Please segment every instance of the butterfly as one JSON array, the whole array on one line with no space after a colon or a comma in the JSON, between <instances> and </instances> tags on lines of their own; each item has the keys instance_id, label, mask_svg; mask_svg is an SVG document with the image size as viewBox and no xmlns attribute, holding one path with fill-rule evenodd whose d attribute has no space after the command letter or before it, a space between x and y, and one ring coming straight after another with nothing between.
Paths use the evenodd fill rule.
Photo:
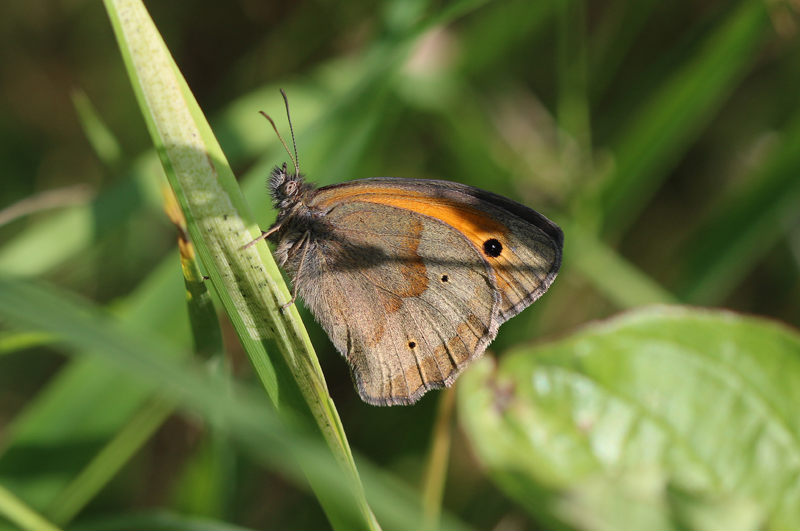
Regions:
<instances>
[{"instance_id":1,"label":"butterfly","mask_svg":"<svg viewBox=\"0 0 800 531\"><path fill-rule=\"evenodd\" d=\"M299 295L351 367L352 376L362 400L373 405L413 404L428 390L450 386L471 361L481 356L503 323L540 298L556 277L562 261L563 233L555 223L528 207L494 193L449 181L382 177L361 179L319 188L308 182L298 168L295 144L294 172L290 172L285 163L272 169L268 187L279 215L270 229L248 246L265 237L275 244L275 258L293 282L293 303Z\"/></svg>"}]
</instances>

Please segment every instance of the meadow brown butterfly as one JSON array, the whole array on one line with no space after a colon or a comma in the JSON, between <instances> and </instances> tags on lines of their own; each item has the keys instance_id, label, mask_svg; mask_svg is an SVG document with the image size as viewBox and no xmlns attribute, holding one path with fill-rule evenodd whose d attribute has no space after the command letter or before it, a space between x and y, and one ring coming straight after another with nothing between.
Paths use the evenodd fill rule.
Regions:
<instances>
[{"instance_id":1,"label":"meadow brown butterfly","mask_svg":"<svg viewBox=\"0 0 800 531\"><path fill-rule=\"evenodd\" d=\"M348 360L359 394L365 402L376 405L413 404L428 390L450 386L470 361L480 357L496 335L500 325L537 300L555 279L562 260L563 234L559 227L538 212L504 197L468 186L446 181L383 177L362 179L319 188L307 182L298 167L295 146L294 173L288 172L286 163L272 170L268 186L279 215L270 230L252 243L266 237L276 245L275 256L293 282L293 300L300 295L341 354Z\"/></svg>"}]
</instances>

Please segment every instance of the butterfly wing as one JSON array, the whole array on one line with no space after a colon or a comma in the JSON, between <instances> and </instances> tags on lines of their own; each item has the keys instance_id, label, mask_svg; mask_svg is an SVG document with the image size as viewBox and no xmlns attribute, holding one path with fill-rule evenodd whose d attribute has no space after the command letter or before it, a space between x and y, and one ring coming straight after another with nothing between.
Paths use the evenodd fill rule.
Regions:
<instances>
[{"instance_id":1,"label":"butterfly wing","mask_svg":"<svg viewBox=\"0 0 800 531\"><path fill-rule=\"evenodd\" d=\"M445 181L380 177L347 182L320 189L317 202L331 209L346 196L346 200L389 205L427 215L453 227L471 242L493 270L502 301L499 313L501 323L516 315L536 300L547 290L559 271L562 257L563 233L559 227L541 214L523 205L499 195L462 184Z\"/></svg>"},{"instance_id":2,"label":"butterfly wing","mask_svg":"<svg viewBox=\"0 0 800 531\"><path fill-rule=\"evenodd\" d=\"M483 350L496 333L498 325L493 321L500 303L490 271L476 255L474 249L458 232L435 221L385 205L347 202L325 217L330 229L310 246L296 282L300 293L337 348L349 360L356 384L363 399L375 405L411 404L427 390L449 385L468 361Z\"/></svg>"},{"instance_id":3,"label":"butterfly wing","mask_svg":"<svg viewBox=\"0 0 800 531\"><path fill-rule=\"evenodd\" d=\"M379 405L412 404L428 390L450 385L470 360L481 355L503 322L534 301L547 288L557 272L561 256L560 230L538 213L499 196L447 182L380 178L360 180L320 189L313 205L326 211L323 228L309 245L297 282L300 293L339 351L349 360L359 392L365 401ZM503 202L508 203L528 218L515 215Z\"/></svg>"}]
</instances>

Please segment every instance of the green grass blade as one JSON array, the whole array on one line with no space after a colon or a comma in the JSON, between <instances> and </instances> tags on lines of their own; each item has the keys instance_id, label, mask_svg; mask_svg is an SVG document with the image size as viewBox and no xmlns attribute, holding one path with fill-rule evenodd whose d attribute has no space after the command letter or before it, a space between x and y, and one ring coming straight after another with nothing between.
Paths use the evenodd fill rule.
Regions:
<instances>
[{"instance_id":1,"label":"green grass blade","mask_svg":"<svg viewBox=\"0 0 800 531\"><path fill-rule=\"evenodd\" d=\"M115 168L120 164L122 156L120 144L102 120L85 92L80 89L74 89L71 95L73 103L81 122L85 134L98 156L108 168Z\"/></svg>"},{"instance_id":2,"label":"green grass blade","mask_svg":"<svg viewBox=\"0 0 800 531\"><path fill-rule=\"evenodd\" d=\"M112 516L105 518L96 519L91 522L76 525L69 528L73 531L129 531L133 529L138 530L183 531L253 531L249 528L225 523L209 519L194 517L187 517L183 515L165 511L158 511L119 516Z\"/></svg>"},{"instance_id":3,"label":"green grass blade","mask_svg":"<svg viewBox=\"0 0 800 531\"><path fill-rule=\"evenodd\" d=\"M635 45L636 39L640 34L645 23L659 3L655 0L640 0L636 2L619 2L611 4L590 37L589 49L591 70L589 74L591 81L591 99L596 102L604 95L624 60Z\"/></svg>"},{"instance_id":4,"label":"green grass blade","mask_svg":"<svg viewBox=\"0 0 800 531\"><path fill-rule=\"evenodd\" d=\"M53 501L47 513L53 521L61 525L66 525L80 512L150 438L175 409L173 401L157 395L153 398L139 411L93 459L69 485Z\"/></svg>"},{"instance_id":5,"label":"green grass blade","mask_svg":"<svg viewBox=\"0 0 800 531\"><path fill-rule=\"evenodd\" d=\"M707 222L699 226L694 239L689 248L681 290L686 301L691 303L713 305L721 303L786 232L787 228L795 225L800 216L800 116L796 115L789 124L780 142L766 163L757 169L742 188L729 195Z\"/></svg>"},{"instance_id":6,"label":"green grass blade","mask_svg":"<svg viewBox=\"0 0 800 531\"><path fill-rule=\"evenodd\" d=\"M192 333L195 354L203 358L221 357L223 350L222 334L216 312L210 292L201 272L194 247L189 238L186 222L171 190L165 187L164 195L165 201L165 211L177 230L178 244L186 294L186 300Z\"/></svg>"},{"instance_id":7,"label":"green grass blade","mask_svg":"<svg viewBox=\"0 0 800 531\"><path fill-rule=\"evenodd\" d=\"M60 529L53 525L40 515L34 511L12 493L0 484L0 514L24 531L57 531Z\"/></svg>"},{"instance_id":8,"label":"green grass blade","mask_svg":"<svg viewBox=\"0 0 800 531\"><path fill-rule=\"evenodd\" d=\"M431 440L422 487L422 500L424 516L423 530L437 530L442 508L442 501L446 483L454 425L455 388L451 387L443 391L439 398L436 419Z\"/></svg>"},{"instance_id":9,"label":"green grass blade","mask_svg":"<svg viewBox=\"0 0 800 531\"><path fill-rule=\"evenodd\" d=\"M46 210L72 207L87 204L92 200L94 193L89 187L81 184L44 191L26 198L0 210L0 226L4 225L24 216L39 213Z\"/></svg>"},{"instance_id":10,"label":"green grass blade","mask_svg":"<svg viewBox=\"0 0 800 531\"><path fill-rule=\"evenodd\" d=\"M128 380L92 358L81 357L72 360L60 372L14 420L3 440L3 448L15 445L42 445L98 438L102 439L111 437L141 408L152 392L152 387ZM117 312L119 316L141 328L157 334L189 349L185 310L185 298L176 256L172 256L165 264L155 270L126 301L126 305Z\"/></svg>"},{"instance_id":11,"label":"green grass blade","mask_svg":"<svg viewBox=\"0 0 800 531\"><path fill-rule=\"evenodd\" d=\"M558 126L577 143L581 157L589 157L591 153L591 132L587 77L586 20L586 7L583 0L573 0L566 2L560 2L557 9L558 17L558 57L559 99L557 107Z\"/></svg>"},{"instance_id":12,"label":"green grass blade","mask_svg":"<svg viewBox=\"0 0 800 531\"><path fill-rule=\"evenodd\" d=\"M320 490L316 491L334 527L374 529L377 525L367 504L338 415L328 395L325 383L306 333L295 308L283 313L280 308L290 298L276 266L264 243L245 250L241 248L256 235L255 226L233 175L203 115L173 62L141 2L108 0L106 4L136 95L155 145L185 216L192 240L217 292L262 383L284 417L299 419L322 436L351 482L353 500L360 508L361 519L353 521L331 500L341 494Z\"/></svg>"},{"instance_id":13,"label":"green grass blade","mask_svg":"<svg viewBox=\"0 0 800 531\"><path fill-rule=\"evenodd\" d=\"M52 287L48 289L0 275L0 315L9 323L58 335L69 350L88 353L131 378L146 382L173 397L184 407L198 412L218 429L229 432L251 454L298 485L306 485L306 476L330 494L333 501L357 522L361 510L353 503L350 478L343 474L338 460L320 438L307 430L304 423L296 423L285 417L279 418L262 394L231 382L222 382L197 363L182 363L171 345L130 324L110 317L89 304L57 294ZM367 463L361 462L370 504L387 524L400 529L417 529L421 520L418 494ZM444 514L441 530L466 529L461 524Z\"/></svg>"},{"instance_id":14,"label":"green grass blade","mask_svg":"<svg viewBox=\"0 0 800 531\"><path fill-rule=\"evenodd\" d=\"M236 500L237 461L239 456L235 453L235 447L228 434L217 430L209 434L192 454L191 458L177 479L173 493L174 507L184 513L200 517L223 519L229 514Z\"/></svg>"},{"instance_id":15,"label":"green grass blade","mask_svg":"<svg viewBox=\"0 0 800 531\"><path fill-rule=\"evenodd\" d=\"M67 257L72 256L80 249L86 249L93 240L94 226L91 206L70 207L58 213L50 219L37 224L0 248L0 272L21 277L33 277L43 274L64 261Z\"/></svg>"},{"instance_id":16,"label":"green grass blade","mask_svg":"<svg viewBox=\"0 0 800 531\"><path fill-rule=\"evenodd\" d=\"M606 218L605 233L619 234L638 216L671 168L726 99L738 82L751 66L765 36L771 27L765 6L761 0L743 0L709 37L693 59L682 66L636 115L614 147L617 168L603 185L600 196L602 210Z\"/></svg>"},{"instance_id":17,"label":"green grass blade","mask_svg":"<svg viewBox=\"0 0 800 531\"><path fill-rule=\"evenodd\" d=\"M571 257L569 267L573 268L593 284L592 285L619 308L628 309L643 305L658 303L668 304L679 302L676 297L635 266L626 260L614 250L587 231L573 225L574 229L566 231L566 251Z\"/></svg>"},{"instance_id":18,"label":"green grass blade","mask_svg":"<svg viewBox=\"0 0 800 531\"><path fill-rule=\"evenodd\" d=\"M484 9L480 17L472 17L463 21L464 27L461 33L464 59L460 71L471 76L482 76L493 65L503 60L520 40L528 39L542 31L550 20L557 2L546 0L531 2L524 0L515 1L497 2L492 3L491 8Z\"/></svg>"},{"instance_id":19,"label":"green grass blade","mask_svg":"<svg viewBox=\"0 0 800 531\"><path fill-rule=\"evenodd\" d=\"M34 347L52 344L55 339L53 336L37 332L2 332L0 335L0 356L20 351L26 349Z\"/></svg>"}]
</instances>

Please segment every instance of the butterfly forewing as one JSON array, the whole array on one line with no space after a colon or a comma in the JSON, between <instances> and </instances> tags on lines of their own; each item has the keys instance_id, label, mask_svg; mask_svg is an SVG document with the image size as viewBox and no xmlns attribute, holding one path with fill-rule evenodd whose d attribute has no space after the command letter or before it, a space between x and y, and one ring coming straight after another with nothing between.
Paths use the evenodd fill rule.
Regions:
<instances>
[{"instance_id":1,"label":"butterfly forewing","mask_svg":"<svg viewBox=\"0 0 800 531\"><path fill-rule=\"evenodd\" d=\"M560 267L563 242L563 233L555 224L534 210L499 195L464 185L443 181L388 178L373 178L348 182L321 189L318 202L331 206L346 196L351 201L378 203L402 208L411 215L423 215L437 219L453 227L470 241L493 270L502 299L499 324L516 315L545 292L554 279Z\"/></svg>"}]
</instances>

